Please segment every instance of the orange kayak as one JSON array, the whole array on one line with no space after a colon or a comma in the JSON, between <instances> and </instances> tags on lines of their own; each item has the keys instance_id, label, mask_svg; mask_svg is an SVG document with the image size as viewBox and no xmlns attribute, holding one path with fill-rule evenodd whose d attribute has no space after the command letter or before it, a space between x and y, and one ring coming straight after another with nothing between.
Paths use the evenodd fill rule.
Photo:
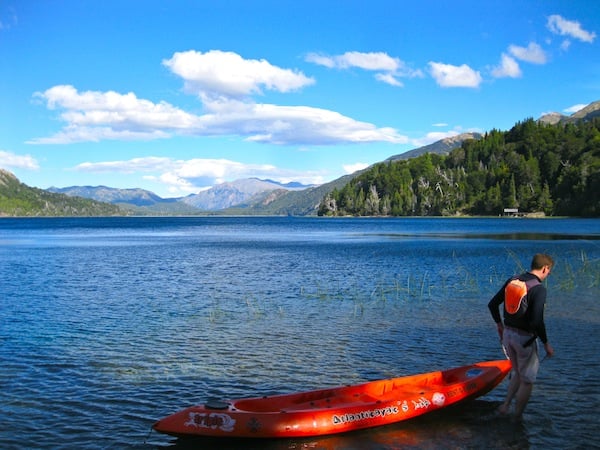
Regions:
<instances>
[{"instance_id":1,"label":"orange kayak","mask_svg":"<svg viewBox=\"0 0 600 450\"><path fill-rule=\"evenodd\" d=\"M510 371L511 365L509 360L500 360L479 363L441 371L375 381L354 385L289 394L224 401L210 401L202 405L193 406L166 417L153 424L153 430L178 437L197 436L258 438L306 437L332 434L385 425L405 420L467 400L482 396L497 386Z\"/></svg>"}]
</instances>

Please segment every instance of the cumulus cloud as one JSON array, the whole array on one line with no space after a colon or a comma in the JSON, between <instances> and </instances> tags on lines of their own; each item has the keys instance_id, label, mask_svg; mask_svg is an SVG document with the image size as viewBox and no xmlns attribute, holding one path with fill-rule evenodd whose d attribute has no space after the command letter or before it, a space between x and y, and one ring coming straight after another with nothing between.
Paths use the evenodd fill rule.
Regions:
<instances>
[{"instance_id":1,"label":"cumulus cloud","mask_svg":"<svg viewBox=\"0 0 600 450\"><path fill-rule=\"evenodd\" d=\"M381 128L369 123L357 121L334 111L306 106L284 106L256 103L249 97L266 89L287 92L311 84L312 80L297 72L278 68L265 61L245 60L236 54L216 51L204 53L191 51L176 54L163 63L183 79L186 91L198 96L206 112L200 115L189 113L164 101L156 102L139 98L133 93L87 91L81 92L71 85L59 85L34 94L35 98L44 102L49 109L59 111L59 117L65 124L62 130L51 136L32 139L29 144L62 144L110 139L129 140L147 140L171 137L175 135L196 136L237 136L250 141L283 145L301 144L312 145L343 143L382 142L403 143L408 139L391 128Z\"/></svg>"},{"instance_id":2,"label":"cumulus cloud","mask_svg":"<svg viewBox=\"0 0 600 450\"><path fill-rule=\"evenodd\" d=\"M432 76L440 87L459 87L478 88L482 80L480 72L474 70L465 64L458 66L436 62L429 62L430 72Z\"/></svg>"},{"instance_id":3,"label":"cumulus cloud","mask_svg":"<svg viewBox=\"0 0 600 450\"><path fill-rule=\"evenodd\" d=\"M526 47L522 47L514 45L509 45L509 51L511 55L520 60L531 63L538 64L545 64L547 60L546 54L543 50L539 44L532 42Z\"/></svg>"},{"instance_id":4,"label":"cumulus cloud","mask_svg":"<svg viewBox=\"0 0 600 450\"><path fill-rule=\"evenodd\" d=\"M138 99L134 93L121 94L113 91L104 92L92 91L79 92L71 85L57 85L43 92L36 92L33 97L45 101L50 110L61 110L60 118L67 124L63 130L50 137L33 139L28 143L41 144L56 144L114 139L125 140L146 140L169 137L176 130L182 131L201 127L198 117L183 111L165 102L155 103L142 99Z\"/></svg>"},{"instance_id":5,"label":"cumulus cloud","mask_svg":"<svg viewBox=\"0 0 600 450\"><path fill-rule=\"evenodd\" d=\"M114 92L78 92L73 86L56 86L42 93L37 93L36 97L45 100L49 109L62 110L60 117L66 124L62 130L50 137L36 138L28 142L34 144L62 144L110 139L129 140L145 140L167 138L176 135L204 136L237 135L251 141L284 145L291 144L325 144L361 142L382 142L405 143L407 138L398 134L396 130L389 128L379 128L372 124L355 120L333 111L303 106L283 106L224 100L209 103L210 111L202 116L188 113L165 102L156 103L137 98L133 93L121 94Z\"/></svg>"},{"instance_id":6,"label":"cumulus cloud","mask_svg":"<svg viewBox=\"0 0 600 450\"><path fill-rule=\"evenodd\" d=\"M596 33L587 31L582 28L581 24L577 21L568 20L559 15L552 15L548 17L547 23L547 27L552 33L563 36L567 36L579 40L583 42L592 43L596 37Z\"/></svg>"},{"instance_id":7,"label":"cumulus cloud","mask_svg":"<svg viewBox=\"0 0 600 450\"><path fill-rule=\"evenodd\" d=\"M39 169L39 164L36 159L29 155L18 155L14 153L6 151L0 150L0 167L7 168L11 168L31 170L35 170Z\"/></svg>"},{"instance_id":8,"label":"cumulus cloud","mask_svg":"<svg viewBox=\"0 0 600 450\"><path fill-rule=\"evenodd\" d=\"M493 77L498 78L502 78L506 77L515 78L521 77L522 73L518 63L515 59L508 55L503 53L501 57L501 61L499 66L494 67L491 72Z\"/></svg>"},{"instance_id":9,"label":"cumulus cloud","mask_svg":"<svg viewBox=\"0 0 600 450\"><path fill-rule=\"evenodd\" d=\"M500 64L492 68L491 75L496 78L503 78L507 77L514 78L518 78L522 76L522 72L517 60L535 64L545 64L547 60L546 54L539 44L532 42L526 47L511 45L508 48L508 54L502 52Z\"/></svg>"},{"instance_id":10,"label":"cumulus cloud","mask_svg":"<svg viewBox=\"0 0 600 450\"><path fill-rule=\"evenodd\" d=\"M394 58L383 52L359 52L353 51L338 55L330 56L314 53L309 53L304 59L309 62L330 68L345 69L357 68L368 71L376 71L375 78L379 81L395 86L404 86L398 78L405 77L420 77L423 75L421 71L412 69L405 63L398 58Z\"/></svg>"},{"instance_id":11,"label":"cumulus cloud","mask_svg":"<svg viewBox=\"0 0 600 450\"><path fill-rule=\"evenodd\" d=\"M186 160L181 160L163 157L144 157L127 160L98 162L86 162L80 164L73 169L82 172L105 173L145 173L144 178L166 185L168 190L173 193L195 193L214 185L229 181L251 177L266 178L285 183L292 181L296 181L307 184L320 184L324 182L322 174L314 172L302 172L281 168L268 164L248 164L226 159L205 159L197 158Z\"/></svg>"},{"instance_id":12,"label":"cumulus cloud","mask_svg":"<svg viewBox=\"0 0 600 450\"><path fill-rule=\"evenodd\" d=\"M177 52L169 59L163 60L163 65L167 67L175 74L179 76L184 80L186 92L203 97L225 96L237 98L262 93L264 89L286 93L314 84L315 80L296 70L284 69L273 65L263 59L259 60L245 59L236 53L214 50L204 53L191 50L184 52Z\"/></svg>"}]
</instances>

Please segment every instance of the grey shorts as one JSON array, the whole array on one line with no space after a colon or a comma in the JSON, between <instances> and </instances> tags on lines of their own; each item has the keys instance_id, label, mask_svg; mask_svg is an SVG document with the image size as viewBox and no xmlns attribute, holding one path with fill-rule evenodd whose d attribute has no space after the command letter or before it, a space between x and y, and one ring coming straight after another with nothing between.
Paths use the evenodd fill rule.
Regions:
<instances>
[{"instance_id":1,"label":"grey shorts","mask_svg":"<svg viewBox=\"0 0 600 450\"><path fill-rule=\"evenodd\" d=\"M533 335L518 331L509 327L505 327L503 334L503 344L512 363L513 369L519 376L522 381L529 383L534 383L536 379L539 368L539 362L537 340L527 347L523 346Z\"/></svg>"}]
</instances>

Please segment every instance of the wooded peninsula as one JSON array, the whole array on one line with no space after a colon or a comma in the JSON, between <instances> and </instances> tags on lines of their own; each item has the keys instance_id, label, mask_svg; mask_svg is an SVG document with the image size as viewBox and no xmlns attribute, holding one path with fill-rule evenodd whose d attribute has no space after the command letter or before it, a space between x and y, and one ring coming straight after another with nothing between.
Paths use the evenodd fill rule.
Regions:
<instances>
[{"instance_id":1,"label":"wooded peninsula","mask_svg":"<svg viewBox=\"0 0 600 450\"><path fill-rule=\"evenodd\" d=\"M346 185L329 193L319 205L318 214L322 216L443 216L470 215L501 215L506 211L541 214L548 216L573 216L596 217L600 216L600 118L596 117L590 120L568 123L548 124L530 119L518 123L508 131L491 130L479 140L468 140L445 156L429 153L411 159L378 163L354 178Z\"/></svg>"}]
</instances>

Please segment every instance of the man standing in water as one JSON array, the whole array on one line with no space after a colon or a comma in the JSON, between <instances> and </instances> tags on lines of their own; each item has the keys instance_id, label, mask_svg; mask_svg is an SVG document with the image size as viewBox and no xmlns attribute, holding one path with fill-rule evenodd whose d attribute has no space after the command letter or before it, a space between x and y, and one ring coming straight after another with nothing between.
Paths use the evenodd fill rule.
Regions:
<instances>
[{"instance_id":1,"label":"man standing in water","mask_svg":"<svg viewBox=\"0 0 600 450\"><path fill-rule=\"evenodd\" d=\"M520 419L531 394L540 364L537 345L535 341L538 336L543 344L548 357L552 357L554 350L548 341L544 321L544 310L547 292L545 287L541 284L549 274L554 264L553 259L547 254L535 254L532 260L531 270L508 280L493 298L489 302L488 307L497 326L499 335L513 367L512 374L505 401L497 410L502 414L508 414L511 401L515 398L515 418ZM504 323L502 322L499 307L504 302Z\"/></svg>"}]
</instances>

